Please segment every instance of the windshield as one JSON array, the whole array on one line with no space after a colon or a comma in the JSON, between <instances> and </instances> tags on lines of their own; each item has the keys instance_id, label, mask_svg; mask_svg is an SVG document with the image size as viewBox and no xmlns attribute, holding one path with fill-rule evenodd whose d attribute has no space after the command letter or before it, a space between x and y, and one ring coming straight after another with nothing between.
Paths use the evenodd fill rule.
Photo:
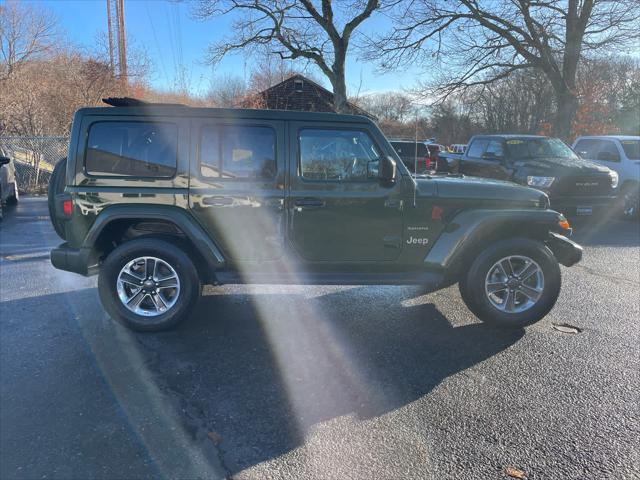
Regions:
<instances>
[{"instance_id":1,"label":"windshield","mask_svg":"<svg viewBox=\"0 0 640 480\"><path fill-rule=\"evenodd\" d=\"M632 160L640 160L640 140L622 140L621 143L625 153L628 158Z\"/></svg>"},{"instance_id":2,"label":"windshield","mask_svg":"<svg viewBox=\"0 0 640 480\"><path fill-rule=\"evenodd\" d=\"M565 158L578 159L577 155L565 144L560 139L552 138L533 138L529 139L511 139L506 142L509 157L515 160L538 158Z\"/></svg>"}]
</instances>

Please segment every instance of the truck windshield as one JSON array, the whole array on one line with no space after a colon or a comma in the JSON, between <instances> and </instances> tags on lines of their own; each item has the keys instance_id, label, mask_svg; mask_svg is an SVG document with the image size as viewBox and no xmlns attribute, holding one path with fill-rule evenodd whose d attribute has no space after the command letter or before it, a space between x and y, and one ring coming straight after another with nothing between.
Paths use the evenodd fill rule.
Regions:
<instances>
[{"instance_id":1,"label":"truck windshield","mask_svg":"<svg viewBox=\"0 0 640 480\"><path fill-rule=\"evenodd\" d=\"M621 143L625 153L627 157L631 160L640 160L640 140L622 140Z\"/></svg>"},{"instance_id":2,"label":"truck windshield","mask_svg":"<svg viewBox=\"0 0 640 480\"><path fill-rule=\"evenodd\" d=\"M560 139L552 138L534 138L530 139L510 139L506 141L508 156L515 160L538 158L565 158L578 159L577 155L565 144Z\"/></svg>"}]
</instances>

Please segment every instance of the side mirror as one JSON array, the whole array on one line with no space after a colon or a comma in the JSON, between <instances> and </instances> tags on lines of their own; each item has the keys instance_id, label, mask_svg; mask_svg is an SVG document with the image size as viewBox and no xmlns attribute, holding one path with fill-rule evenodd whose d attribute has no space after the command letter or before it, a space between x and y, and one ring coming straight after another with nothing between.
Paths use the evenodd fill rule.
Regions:
<instances>
[{"instance_id":1,"label":"side mirror","mask_svg":"<svg viewBox=\"0 0 640 480\"><path fill-rule=\"evenodd\" d=\"M597 155L597 160L613 162L617 162L620 161L619 155L618 154L606 151L599 151Z\"/></svg>"},{"instance_id":2,"label":"side mirror","mask_svg":"<svg viewBox=\"0 0 640 480\"><path fill-rule=\"evenodd\" d=\"M0 165L4 165L10 163L11 159L8 157L4 156L0 156Z\"/></svg>"},{"instance_id":3,"label":"side mirror","mask_svg":"<svg viewBox=\"0 0 640 480\"><path fill-rule=\"evenodd\" d=\"M395 181L396 175L396 161L392 157L388 156L380 159L379 170L379 177L383 182L387 183L391 183Z\"/></svg>"}]
</instances>

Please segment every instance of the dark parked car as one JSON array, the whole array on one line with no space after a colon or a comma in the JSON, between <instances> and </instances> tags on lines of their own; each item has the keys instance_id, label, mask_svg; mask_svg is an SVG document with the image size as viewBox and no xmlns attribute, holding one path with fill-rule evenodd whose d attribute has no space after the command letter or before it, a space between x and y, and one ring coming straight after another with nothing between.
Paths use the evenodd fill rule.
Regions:
<instances>
[{"instance_id":1,"label":"dark parked car","mask_svg":"<svg viewBox=\"0 0 640 480\"><path fill-rule=\"evenodd\" d=\"M435 162L432 162L432 155L427 143L419 141L417 142L409 140L388 140L404 164L410 172L420 174L429 173L436 168Z\"/></svg>"},{"instance_id":2,"label":"dark parked car","mask_svg":"<svg viewBox=\"0 0 640 480\"><path fill-rule=\"evenodd\" d=\"M68 158L55 166L50 185L50 213L55 229L65 242L50 253L53 266L84 275L98 274L98 288L102 303L112 317L137 330L157 330L173 326L192 311L204 284L246 283L341 284L418 284L433 290L457 283L466 305L483 321L504 326L521 327L536 322L549 312L560 294L560 263L570 267L581 259L581 248L566 237L572 231L562 215L549 209L547 195L536 190L493 180L411 175L377 126L366 117L293 111L207 109L147 104L143 106L81 109L74 116Z\"/></svg>"},{"instance_id":3,"label":"dark parked car","mask_svg":"<svg viewBox=\"0 0 640 480\"><path fill-rule=\"evenodd\" d=\"M608 168L580 158L574 151L559 139L540 136L518 135L479 135L472 138L464 155L440 154L442 165L446 165L447 171L466 175L512 181L541 190L548 194L553 208L568 215L590 215L597 209L606 209L615 204L618 176L616 172Z\"/></svg>"}]
</instances>

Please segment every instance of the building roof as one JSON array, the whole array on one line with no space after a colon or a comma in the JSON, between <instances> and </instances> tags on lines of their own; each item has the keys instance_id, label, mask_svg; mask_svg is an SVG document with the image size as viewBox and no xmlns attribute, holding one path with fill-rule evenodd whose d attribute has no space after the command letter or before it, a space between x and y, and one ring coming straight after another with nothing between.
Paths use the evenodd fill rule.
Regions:
<instances>
[{"instance_id":1,"label":"building roof","mask_svg":"<svg viewBox=\"0 0 640 480\"><path fill-rule=\"evenodd\" d=\"M306 111L323 112L331 112L335 113L333 102L334 97L333 93L312 80L300 74L294 74L281 82L257 94L264 101L266 108L273 109ZM361 115L374 119L376 117L350 102L347 102L348 109L350 114Z\"/></svg>"}]
</instances>

